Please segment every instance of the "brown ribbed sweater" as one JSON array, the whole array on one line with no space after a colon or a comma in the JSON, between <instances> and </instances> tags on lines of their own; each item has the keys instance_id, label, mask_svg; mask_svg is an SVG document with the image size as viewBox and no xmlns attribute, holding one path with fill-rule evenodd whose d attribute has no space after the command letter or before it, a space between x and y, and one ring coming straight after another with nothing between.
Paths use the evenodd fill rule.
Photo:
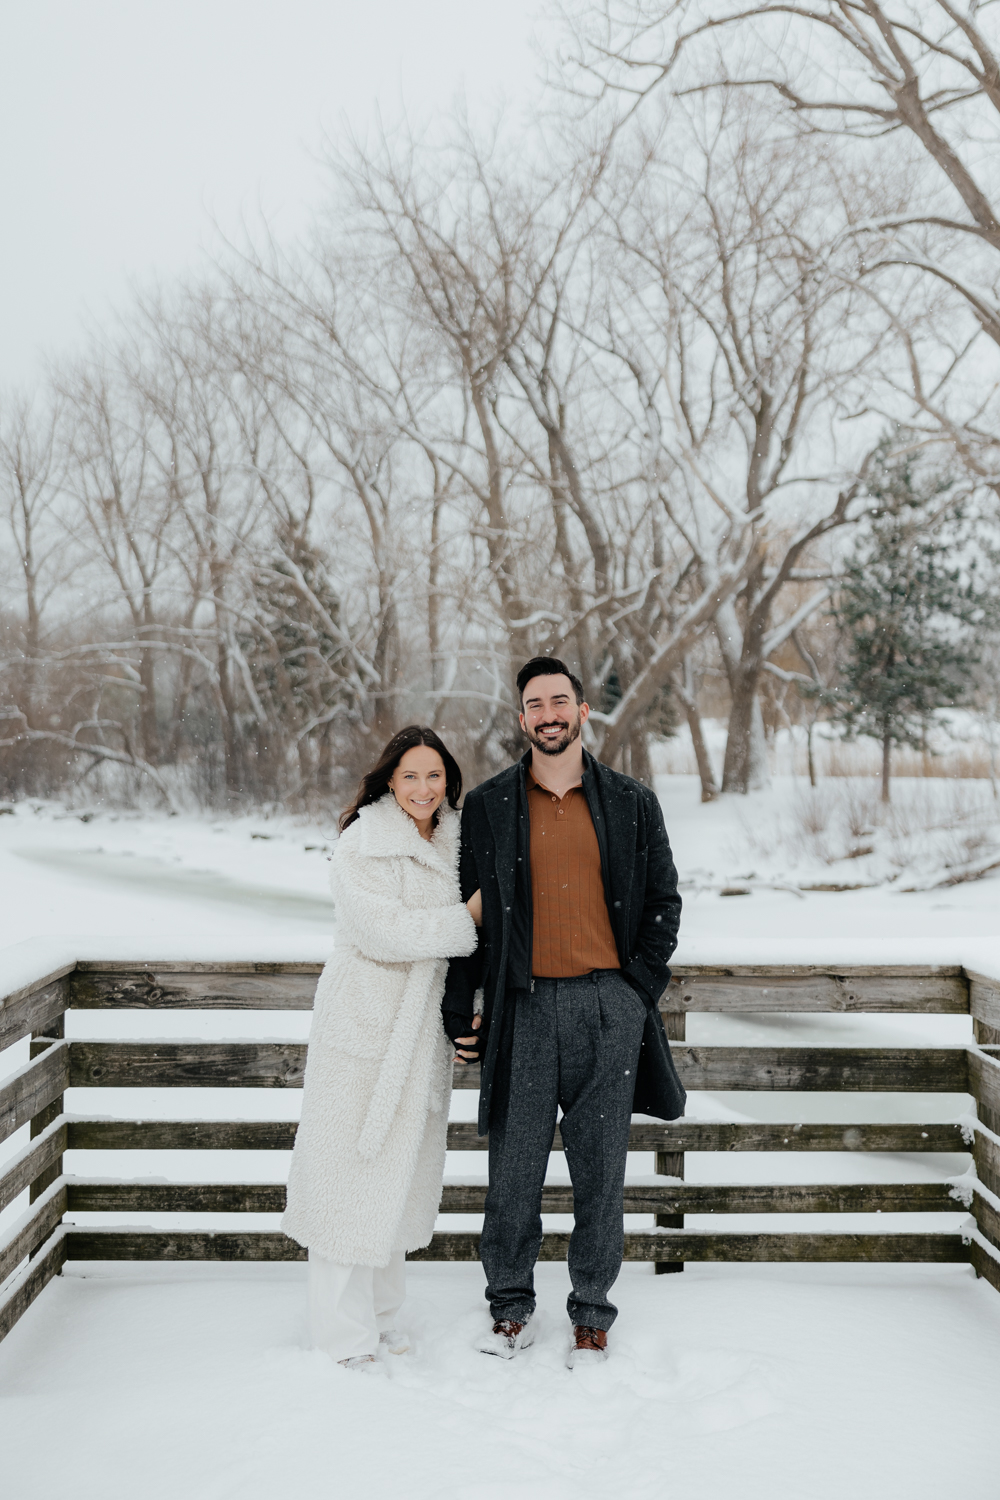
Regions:
<instances>
[{"instance_id":1,"label":"brown ribbed sweater","mask_svg":"<svg viewBox=\"0 0 1000 1500\"><path fill-rule=\"evenodd\" d=\"M601 873L599 846L583 787L571 788L561 800L536 780L529 767L526 778L530 833L530 868L533 916L532 972L536 977L563 978L581 975L596 969L619 969L620 964L608 911Z\"/></svg>"}]
</instances>

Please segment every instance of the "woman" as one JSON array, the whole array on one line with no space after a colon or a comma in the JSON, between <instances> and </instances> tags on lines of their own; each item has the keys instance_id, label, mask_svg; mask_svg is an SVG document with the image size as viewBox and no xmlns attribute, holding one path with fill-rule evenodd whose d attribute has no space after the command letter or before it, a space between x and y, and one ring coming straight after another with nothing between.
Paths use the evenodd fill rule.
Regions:
<instances>
[{"instance_id":1,"label":"woman","mask_svg":"<svg viewBox=\"0 0 1000 1500\"><path fill-rule=\"evenodd\" d=\"M441 1025L440 1008L448 959L475 951L479 893L463 905L457 875L462 778L458 765L433 730L412 725L392 737L344 815L331 863L331 881L337 913L337 948L318 981L306 1069L302 1116L295 1142L283 1230L309 1250L309 1319L312 1342L346 1367L372 1368L379 1342L393 1353L404 1353L409 1343L393 1326L404 1295L404 1253L429 1243L438 1210L445 1158L453 1052Z\"/></svg>"}]
</instances>

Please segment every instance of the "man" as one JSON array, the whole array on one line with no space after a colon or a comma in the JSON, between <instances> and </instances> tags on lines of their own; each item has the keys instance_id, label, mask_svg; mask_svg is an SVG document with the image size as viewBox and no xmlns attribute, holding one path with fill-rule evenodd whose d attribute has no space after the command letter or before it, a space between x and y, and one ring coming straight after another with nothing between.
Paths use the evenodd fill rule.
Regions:
<instances>
[{"instance_id":1,"label":"man","mask_svg":"<svg viewBox=\"0 0 1000 1500\"><path fill-rule=\"evenodd\" d=\"M520 723L531 748L520 762L471 791L463 806L461 868L462 899L482 890L482 926L476 955L451 961L442 1007L444 1025L462 1063L482 1060L479 1134L489 1134L489 1186L480 1251L494 1326L479 1348L509 1359L533 1341L533 1269L542 1240L541 1194L558 1111L573 1191L575 1224L567 1255L572 1288L567 1307L575 1333L568 1364L601 1360L617 1310L607 1296L619 1273L623 1249L623 1188L632 1111L673 1119L684 1112L685 1093L675 1073L657 1004L670 976L668 961L676 945L681 902L661 810L653 791L597 762L583 748L580 735L590 711L579 680L556 658L535 658L519 671ZM482 1019L473 1019L475 991L484 988Z\"/></svg>"}]
</instances>

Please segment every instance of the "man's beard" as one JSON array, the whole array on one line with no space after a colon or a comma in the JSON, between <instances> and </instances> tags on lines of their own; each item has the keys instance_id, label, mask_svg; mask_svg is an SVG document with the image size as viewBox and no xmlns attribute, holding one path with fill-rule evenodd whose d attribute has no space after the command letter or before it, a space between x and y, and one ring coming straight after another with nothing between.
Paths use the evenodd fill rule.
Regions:
<instances>
[{"instance_id":1,"label":"man's beard","mask_svg":"<svg viewBox=\"0 0 1000 1500\"><path fill-rule=\"evenodd\" d=\"M526 733L530 743L544 755L553 756L561 754L578 738L581 732L581 721L578 709L574 722L567 726L563 733L554 739L544 739L539 735L538 730L548 726L540 724L534 733L527 729Z\"/></svg>"}]
</instances>

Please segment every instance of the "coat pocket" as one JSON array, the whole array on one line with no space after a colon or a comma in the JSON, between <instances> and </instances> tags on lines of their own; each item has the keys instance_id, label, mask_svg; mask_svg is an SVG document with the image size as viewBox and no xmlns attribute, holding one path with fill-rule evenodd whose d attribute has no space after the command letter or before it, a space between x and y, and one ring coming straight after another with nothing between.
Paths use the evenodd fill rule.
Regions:
<instances>
[{"instance_id":1,"label":"coat pocket","mask_svg":"<svg viewBox=\"0 0 1000 1500\"><path fill-rule=\"evenodd\" d=\"M625 1025L635 1024L640 1035L645 1024L647 1008L641 997L619 972L609 971L599 975L595 986L599 1013L601 1031L616 1030Z\"/></svg>"},{"instance_id":2,"label":"coat pocket","mask_svg":"<svg viewBox=\"0 0 1000 1500\"><path fill-rule=\"evenodd\" d=\"M328 983L317 988L316 1012L310 1045L330 1048L361 1059L381 1059L386 1052L399 1011L411 967L408 963L373 962L354 951L342 956Z\"/></svg>"}]
</instances>

